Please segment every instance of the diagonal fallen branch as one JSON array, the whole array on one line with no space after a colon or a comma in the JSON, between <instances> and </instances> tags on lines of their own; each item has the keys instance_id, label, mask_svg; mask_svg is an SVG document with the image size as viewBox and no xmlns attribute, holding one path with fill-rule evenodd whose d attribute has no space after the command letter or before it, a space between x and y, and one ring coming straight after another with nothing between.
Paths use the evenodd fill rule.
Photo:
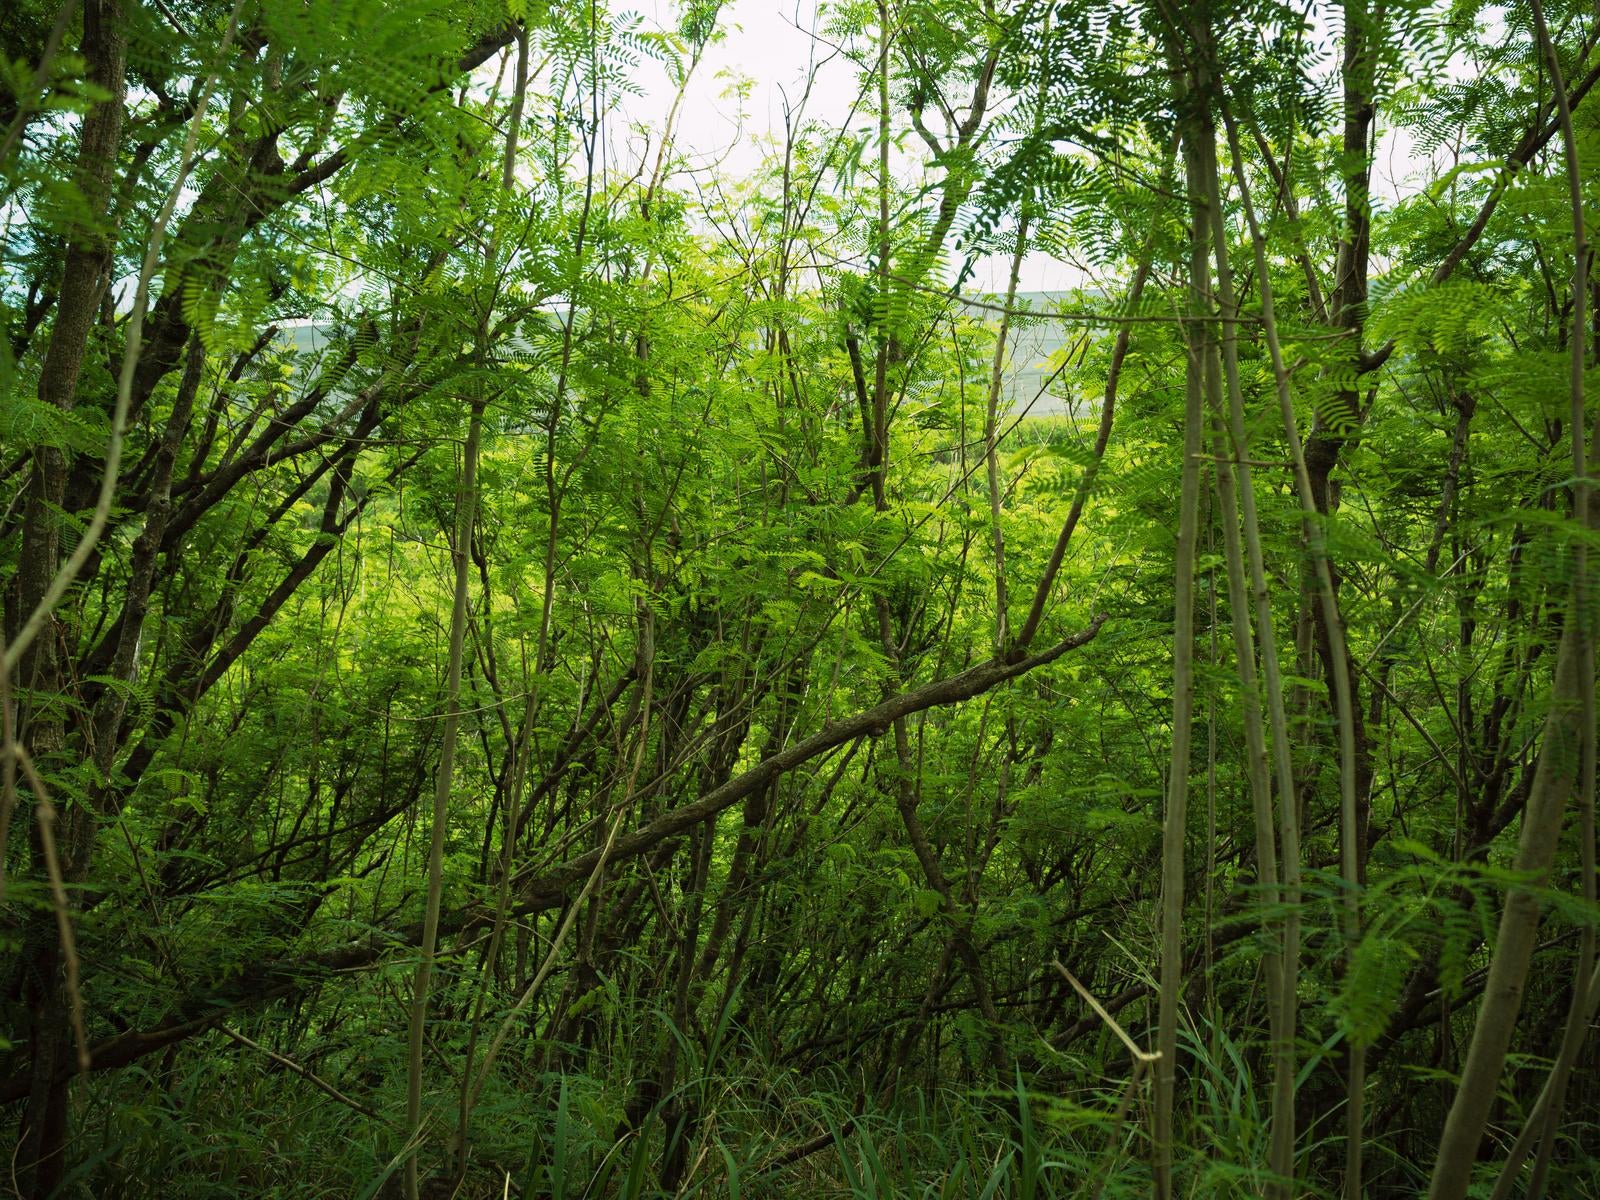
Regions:
<instances>
[{"instance_id":1,"label":"diagonal fallen branch","mask_svg":"<svg viewBox=\"0 0 1600 1200\"><path fill-rule=\"evenodd\" d=\"M375 1121L384 1120L376 1111L340 1091L330 1083L299 1063L256 1042L219 1020L216 1027L226 1036L241 1045L263 1055L304 1079L338 1102Z\"/></svg>"},{"instance_id":2,"label":"diagonal fallen branch","mask_svg":"<svg viewBox=\"0 0 1600 1200\"><path fill-rule=\"evenodd\" d=\"M512 912L518 917L562 906L581 887L602 861L608 866L644 854L663 841L723 811L789 771L839 745L888 730L895 718L971 699L997 685L1052 662L1094 639L1108 618L1100 612L1084 628L1039 653L1011 661L996 657L952 676L897 694L849 718L827 725L816 734L777 753L705 795L547 873L518 883L519 900ZM148 1054L212 1028L228 1015L294 994L329 975L371 969L397 947L420 944L423 929L418 925L381 933L336 948L254 964L218 988L189 997L169 1017L152 1027L120 1034L89 1047L89 1071L120 1068ZM492 923L493 910L471 906L442 919L440 933L461 934ZM27 1096L30 1074L26 1071L0 1081L0 1105ZM74 1062L69 1069L74 1075L84 1068Z\"/></svg>"},{"instance_id":3,"label":"diagonal fallen branch","mask_svg":"<svg viewBox=\"0 0 1600 1200\"><path fill-rule=\"evenodd\" d=\"M1146 1065L1158 1061L1161 1056L1159 1052L1148 1052L1142 1049L1093 995L1060 961L1056 960L1053 964L1092 1009L1116 1035L1129 1050L1136 1064Z\"/></svg>"},{"instance_id":4,"label":"diagonal fallen branch","mask_svg":"<svg viewBox=\"0 0 1600 1200\"><path fill-rule=\"evenodd\" d=\"M792 744L695 801L664 814L633 831L618 837L605 856L612 863L641 855L669 837L679 834L714 816L793 769L835 747L858 738L885 733L895 720L928 709L972 699L993 687L1049 663L1094 639L1108 617L1101 612L1082 630L1036 654L1011 661L997 656L955 675L902 692L848 718L827 725L811 737ZM545 876L517 881L523 913L557 907L585 880L603 855L598 849L572 859Z\"/></svg>"}]
</instances>

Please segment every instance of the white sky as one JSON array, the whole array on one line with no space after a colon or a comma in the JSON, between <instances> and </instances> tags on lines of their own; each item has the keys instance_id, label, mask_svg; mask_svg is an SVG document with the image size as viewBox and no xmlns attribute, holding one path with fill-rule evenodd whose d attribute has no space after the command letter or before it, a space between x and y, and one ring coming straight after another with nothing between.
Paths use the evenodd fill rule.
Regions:
<instances>
[{"instance_id":1,"label":"white sky","mask_svg":"<svg viewBox=\"0 0 1600 1200\"><path fill-rule=\"evenodd\" d=\"M762 155L753 138L782 135L785 104L798 105L804 92L807 73L815 65L818 75L805 111L812 117L834 126L847 120L858 86L855 65L821 39L816 0L728 0L718 21L725 38L708 48L687 93L678 124L678 145L695 160L709 163L723 156L722 169L737 176L755 168ZM646 99L625 105L630 114L659 127L673 94L664 68L646 60L639 81L647 90ZM631 7L643 15L648 26L659 28L675 25L677 0L633 0ZM731 89L741 77L752 85L747 100L731 94Z\"/></svg>"},{"instance_id":2,"label":"white sky","mask_svg":"<svg viewBox=\"0 0 1600 1200\"><path fill-rule=\"evenodd\" d=\"M848 121L860 87L858 68L821 33L817 0L727 0L718 20L724 38L709 48L685 96L678 123L676 146L692 165L708 167L726 177L746 176L760 162L764 147L782 139L785 107L800 103L808 70L816 69L816 83L806 104L806 116L836 128ZM1382 207L1419 191L1442 167L1419 153L1407 131L1380 127L1372 181L1374 201ZM661 64L644 59L636 79L645 95L625 98L622 122L643 124L659 133L672 99L672 87ZM1076 266L1037 252L1025 258L1019 285L1023 291L1059 290L1082 285L1087 278ZM621 0L621 7L641 14L646 29L675 27L678 0ZM1005 288L1008 261L992 257L980 263L964 290L998 292ZM1337 16L1312 0L1312 25L1317 39L1335 45ZM1471 65L1455 61L1446 68L1459 79L1473 73ZM908 178L918 167L909 153L899 159ZM732 90L740 80L749 88L742 98ZM1499 24L1499 11L1488 9L1488 21ZM1445 160L1449 152L1442 150L1434 157Z\"/></svg>"},{"instance_id":3,"label":"white sky","mask_svg":"<svg viewBox=\"0 0 1600 1200\"><path fill-rule=\"evenodd\" d=\"M728 0L718 21L724 39L709 47L689 87L678 121L676 144L693 165L716 166L722 174L737 177L750 173L762 160L762 143L781 142L786 107L796 108L804 95L807 73L815 68L817 79L805 104L805 117L835 128L848 122L860 88L858 67L821 32L817 0ZM621 107L626 118L659 129L672 100L672 86L662 65L648 60L642 63L637 81L646 93L643 98L629 98ZM1024 291L1059 290L1080 284L1084 277L1076 268L1047 255L1029 255L1018 286ZM668 28L676 24L676 0L633 0L627 7L641 14L648 28ZM992 259L980 262L964 291L1003 291L1009 262ZM743 99L731 91L738 80L745 80L749 89ZM906 168L915 166L909 156L902 156Z\"/></svg>"}]
</instances>

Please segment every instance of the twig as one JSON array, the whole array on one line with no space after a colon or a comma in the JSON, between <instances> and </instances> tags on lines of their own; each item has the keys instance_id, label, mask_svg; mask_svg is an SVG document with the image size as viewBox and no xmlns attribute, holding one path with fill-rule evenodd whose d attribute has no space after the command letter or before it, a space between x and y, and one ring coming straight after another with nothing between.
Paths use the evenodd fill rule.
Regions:
<instances>
[{"instance_id":1,"label":"twig","mask_svg":"<svg viewBox=\"0 0 1600 1200\"><path fill-rule=\"evenodd\" d=\"M16 800L16 758L10 750L15 743L14 724L9 671L0 666L0 900L5 895L6 865L5 848L8 844L9 831ZM0 631L0 661L4 658L5 641L3 631Z\"/></svg>"},{"instance_id":2,"label":"twig","mask_svg":"<svg viewBox=\"0 0 1600 1200\"><path fill-rule=\"evenodd\" d=\"M239 1044L260 1053L304 1079L335 1100L374 1121L383 1121L382 1117L374 1110L345 1094L307 1068L285 1056L263 1046L223 1023L218 1023L217 1028L228 1037Z\"/></svg>"},{"instance_id":3,"label":"twig","mask_svg":"<svg viewBox=\"0 0 1600 1200\"><path fill-rule=\"evenodd\" d=\"M36 814L64 963L79 1072L90 1070L91 1057L88 1050L79 980L79 965L69 907L54 836L54 825L58 815L44 785L22 745L16 740L11 697L9 670L0 667L0 896L4 891L4 849L16 799L16 775L19 764L36 798ZM4 653L4 638L0 635L0 658Z\"/></svg>"},{"instance_id":4,"label":"twig","mask_svg":"<svg viewBox=\"0 0 1600 1200\"><path fill-rule=\"evenodd\" d=\"M14 742L7 748L7 756L21 766L30 787L34 790L41 847L51 890L52 902L63 956L70 1011L80 1072L86 1072L90 1066L79 981L79 963L66 893L54 836L57 812L29 757L21 745Z\"/></svg>"},{"instance_id":5,"label":"twig","mask_svg":"<svg viewBox=\"0 0 1600 1200\"><path fill-rule=\"evenodd\" d=\"M1149 1064L1159 1061L1161 1056L1159 1052L1149 1052L1141 1049L1131 1037L1115 1019L1097 1000L1090 992L1058 959L1053 964L1091 1008L1117 1036L1129 1050L1137 1063Z\"/></svg>"},{"instance_id":6,"label":"twig","mask_svg":"<svg viewBox=\"0 0 1600 1200\"><path fill-rule=\"evenodd\" d=\"M151 228L143 262L138 276L119 375L110 436L95 509L83 534L70 556L56 571L39 602L20 627L13 641L0 656L0 670L13 670L91 555L109 520L115 497L136 368L138 363L151 279L155 274L164 235L179 200L196 155L199 133L212 91L221 69L220 65L205 80L191 120L174 183ZM226 57L236 32L242 0L237 0L217 55L219 64Z\"/></svg>"},{"instance_id":7,"label":"twig","mask_svg":"<svg viewBox=\"0 0 1600 1200\"><path fill-rule=\"evenodd\" d=\"M69 23L76 9L78 0L65 0L58 12L35 70L30 91L19 98L15 117L0 146L0 165L8 160L30 116L34 114L49 82L50 72Z\"/></svg>"}]
</instances>

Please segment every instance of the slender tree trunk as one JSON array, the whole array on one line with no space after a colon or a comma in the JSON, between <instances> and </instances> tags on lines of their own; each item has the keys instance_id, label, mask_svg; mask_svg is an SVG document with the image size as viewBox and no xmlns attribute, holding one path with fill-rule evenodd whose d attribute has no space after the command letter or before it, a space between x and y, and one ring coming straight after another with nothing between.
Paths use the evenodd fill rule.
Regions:
<instances>
[{"instance_id":1,"label":"slender tree trunk","mask_svg":"<svg viewBox=\"0 0 1600 1200\"><path fill-rule=\"evenodd\" d=\"M87 221L68 248L56 314L40 375L39 400L64 410L74 409L87 345L109 277L115 235L106 225L123 117L127 34L122 0L89 0L84 4L82 52L88 81L108 94L84 116L74 179ZM22 1121L16 1160L21 1196L41 1200L56 1190L66 1167L71 1046L70 1008L52 913L43 913L26 923L21 952L32 1082ZM65 499L67 464L62 450L44 445L36 450L25 503L18 570L7 598L8 644L44 599L60 567L61 512ZM60 659L60 636L50 620L17 662L18 737L45 773L54 768L67 745L62 703L68 683ZM70 885L86 878L95 825L89 804L68 804L57 836L63 880ZM34 836L34 861L42 864L42 849Z\"/></svg>"},{"instance_id":2,"label":"slender tree trunk","mask_svg":"<svg viewBox=\"0 0 1600 1200\"><path fill-rule=\"evenodd\" d=\"M1295 1125L1294 1107L1299 945L1300 856L1297 805L1286 701L1260 532L1237 354L1237 301L1220 203L1212 212L1219 294L1225 312L1233 317L1224 327L1223 360L1227 379L1231 452L1237 457L1240 500L1249 573L1249 585L1261 658L1261 679L1270 720L1272 763L1278 798L1278 825L1281 844L1283 915L1278 966L1283 976L1276 994L1277 1011L1271 1023L1274 1046L1274 1070L1271 1164L1275 1178L1268 1194L1285 1195L1293 1192ZM1227 131L1235 177L1243 180L1243 163L1236 132L1230 120ZM1213 190L1221 196L1215 152L1208 153L1206 165Z\"/></svg>"},{"instance_id":3,"label":"slender tree trunk","mask_svg":"<svg viewBox=\"0 0 1600 1200\"><path fill-rule=\"evenodd\" d=\"M432 970L436 951L443 890L443 854L454 775L454 760L460 722L460 688L469 596L470 541L474 535L477 498L477 472L484 403L473 401L463 455L463 466L456 506L453 553L454 583L446 684L443 740L435 780L422 941L414 979L408 1031L406 1137L418 1138L422 1122L422 1090L425 1061L425 1035ZM407 1156L404 1183L406 1200L419 1198L419 1147Z\"/></svg>"},{"instance_id":4,"label":"slender tree trunk","mask_svg":"<svg viewBox=\"0 0 1600 1200\"><path fill-rule=\"evenodd\" d=\"M1175 574L1175 608L1173 640L1173 724L1162 841L1160 966L1154 1128L1154 1163L1157 1200L1169 1200L1173 1193L1173 1119L1177 1050L1178 1012L1182 990L1185 847L1193 709L1194 587L1199 501L1199 457L1202 447L1202 416L1206 345L1210 332L1206 323L1209 256L1207 198L1196 143L1205 136L1196 113L1190 111L1183 139L1191 218L1189 319L1184 326L1186 353L1185 410ZM1192 78L1178 99L1185 108L1198 102Z\"/></svg>"},{"instance_id":5,"label":"slender tree trunk","mask_svg":"<svg viewBox=\"0 0 1600 1200\"><path fill-rule=\"evenodd\" d=\"M1585 379L1590 331L1587 318L1590 285L1589 256L1578 145L1560 62L1548 28L1541 0L1529 0L1538 40L1550 72L1562 137L1573 232L1573 299L1569 391L1574 511L1579 520L1589 524L1594 518L1584 439L1587 428ZM1595 594L1586 541L1580 536L1574 541L1571 620L1577 627L1581 703L1578 789L1581 895L1592 906L1596 899L1595 855L1596 723L1595 698ZM1568 1082L1588 1032L1597 932L1591 923L1580 930L1580 945L1573 972L1572 993L1560 1049L1549 1081L1550 1097L1527 1194L1530 1200L1542 1200L1561 1122Z\"/></svg>"},{"instance_id":6,"label":"slender tree trunk","mask_svg":"<svg viewBox=\"0 0 1600 1200\"><path fill-rule=\"evenodd\" d=\"M1575 797L1585 815L1584 891L1593 897L1593 824L1595 741L1595 664L1586 551L1580 535L1576 542L1568 608L1557 653L1552 697L1514 865L1542 885L1553 862L1568 800ZM1540 919L1540 901L1529 888L1512 887L1503 909L1487 982L1454 1101L1447 1117L1429 1190L1430 1200L1457 1200L1465 1196L1520 1007ZM1569 384L1575 516L1590 531L1597 525L1586 473L1584 438L1589 430L1585 406L1584 377L1587 358L1588 253L1577 146L1560 65L1549 35L1541 0L1530 0L1538 42L1550 69L1563 138L1572 215L1574 260ZM1575 974L1567 1027L1551 1078L1545 1128L1528 1194L1532 1198L1542 1193L1567 1078L1586 1029L1586 991L1593 958L1593 930L1586 931ZM1600 424L1596 424L1592 454L1600 458Z\"/></svg>"},{"instance_id":7,"label":"slender tree trunk","mask_svg":"<svg viewBox=\"0 0 1600 1200\"><path fill-rule=\"evenodd\" d=\"M1302 526L1317 592L1317 619L1333 664L1349 662L1330 557L1294 409L1291 380L1278 334L1265 242L1250 195L1247 181L1241 172L1237 180L1252 242L1261 300L1261 319L1302 514ZM1343 920L1347 959L1355 950L1361 934L1360 895L1360 824L1358 820L1358 738L1350 671L1337 667L1330 673L1339 751L1341 873L1343 889ZM1361 1153L1365 1080L1365 1047L1349 1044L1347 1060L1346 1099L1347 1154L1344 1187L1347 1200L1362 1200Z\"/></svg>"}]
</instances>

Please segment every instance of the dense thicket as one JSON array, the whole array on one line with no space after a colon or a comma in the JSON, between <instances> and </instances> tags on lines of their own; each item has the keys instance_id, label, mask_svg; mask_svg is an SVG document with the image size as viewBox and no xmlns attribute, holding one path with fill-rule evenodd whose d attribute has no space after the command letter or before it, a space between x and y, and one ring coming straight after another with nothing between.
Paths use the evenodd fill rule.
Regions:
<instances>
[{"instance_id":1,"label":"dense thicket","mask_svg":"<svg viewBox=\"0 0 1600 1200\"><path fill-rule=\"evenodd\" d=\"M795 91L760 169L735 178L676 141L695 73L738 10L683 0L664 28L600 2L18 0L1 13L0 537L4 1190L22 1196L1189 1196L1583 1196L1600 1187L1596 1007L1594 595L1587 345L1600 329L1585 223L1598 204L1600 24L1582 4L1350 0L1304 9L1272 0L844 0L823 10L819 44L856 64L855 102ZM1076 264L1080 289L1029 301L1018 281L1044 257ZM1036 394L1015 392L1018 334L1057 346ZM620 115L648 65L670 81L645 128ZM1009 263L1009 288L973 295L979 260Z\"/></svg>"}]
</instances>

